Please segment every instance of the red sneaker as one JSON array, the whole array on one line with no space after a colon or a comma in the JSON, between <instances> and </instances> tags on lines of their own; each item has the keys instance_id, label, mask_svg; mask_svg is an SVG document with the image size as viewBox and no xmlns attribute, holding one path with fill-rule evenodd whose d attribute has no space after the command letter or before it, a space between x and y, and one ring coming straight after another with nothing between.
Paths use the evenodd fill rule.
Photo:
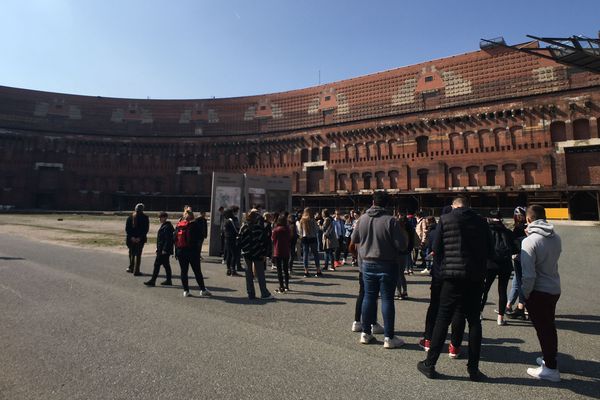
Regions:
<instances>
[{"instance_id":1,"label":"red sneaker","mask_svg":"<svg viewBox=\"0 0 600 400\"><path fill-rule=\"evenodd\" d=\"M419 342L419 346L425 350L426 352L429 351L430 347L430 340L425 339L421 339Z\"/></svg>"},{"instance_id":2,"label":"red sneaker","mask_svg":"<svg viewBox=\"0 0 600 400\"><path fill-rule=\"evenodd\" d=\"M454 347L450 342L448 353L449 353L449 357L455 359L459 357L460 355L460 347Z\"/></svg>"}]
</instances>

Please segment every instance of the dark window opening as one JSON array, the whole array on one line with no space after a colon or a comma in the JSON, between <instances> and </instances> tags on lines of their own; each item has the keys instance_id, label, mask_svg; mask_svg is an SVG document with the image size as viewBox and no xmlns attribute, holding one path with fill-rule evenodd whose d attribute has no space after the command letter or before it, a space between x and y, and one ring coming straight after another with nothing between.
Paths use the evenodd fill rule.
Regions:
<instances>
[{"instance_id":1,"label":"dark window opening","mask_svg":"<svg viewBox=\"0 0 600 400\"><path fill-rule=\"evenodd\" d=\"M425 77L425 82L429 82L433 81L433 76L429 76Z\"/></svg>"},{"instance_id":2,"label":"dark window opening","mask_svg":"<svg viewBox=\"0 0 600 400\"><path fill-rule=\"evenodd\" d=\"M331 96L325 96L324 100L327 101L331 100Z\"/></svg>"}]
</instances>

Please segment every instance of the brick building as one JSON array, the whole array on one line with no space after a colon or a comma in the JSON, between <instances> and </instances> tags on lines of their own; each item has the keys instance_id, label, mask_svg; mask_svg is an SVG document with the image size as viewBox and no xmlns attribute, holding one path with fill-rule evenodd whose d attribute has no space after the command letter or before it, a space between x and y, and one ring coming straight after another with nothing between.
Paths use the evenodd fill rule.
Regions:
<instances>
[{"instance_id":1,"label":"brick building","mask_svg":"<svg viewBox=\"0 0 600 400\"><path fill-rule=\"evenodd\" d=\"M0 205L13 205L19 208L84 209L125 209L141 199L153 208L178 208L184 203L208 205L212 171L291 176L296 205L354 206L367 203L367 194L382 188L394 194L399 208L440 207L458 192L467 194L476 207L498 207L537 202L556 207L569 207L573 218L598 219L600 176L600 75L506 48L496 47L310 88L256 96L223 99L171 100L122 99L73 95L0 87ZM537 47L537 41L522 46Z\"/></svg>"}]
</instances>

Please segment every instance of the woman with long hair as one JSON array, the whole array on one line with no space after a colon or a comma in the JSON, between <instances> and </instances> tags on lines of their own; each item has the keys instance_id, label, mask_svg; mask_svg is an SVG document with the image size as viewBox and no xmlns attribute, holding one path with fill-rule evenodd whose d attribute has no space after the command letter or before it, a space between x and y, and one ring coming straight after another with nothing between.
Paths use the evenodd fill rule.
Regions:
<instances>
[{"instance_id":1,"label":"woman with long hair","mask_svg":"<svg viewBox=\"0 0 600 400\"><path fill-rule=\"evenodd\" d=\"M253 210L246 215L245 221L240 229L239 238L239 246L244 257L246 264L245 274L248 298L252 300L256 298L256 294L254 284L254 276L256 276L261 294L261 299L266 300L274 299L266 287L265 270L265 260L270 244L270 239L260 219L260 215L257 211Z\"/></svg>"},{"instance_id":2,"label":"woman with long hair","mask_svg":"<svg viewBox=\"0 0 600 400\"><path fill-rule=\"evenodd\" d=\"M319 262L318 246L317 239L319 228L315 219L313 211L309 208L305 208L302 217L297 223L298 235L301 240L304 270L304 277L308 278L310 275L308 271L309 253L313 254L316 270L316 276L321 278L322 274Z\"/></svg>"},{"instance_id":3,"label":"woman with long hair","mask_svg":"<svg viewBox=\"0 0 600 400\"><path fill-rule=\"evenodd\" d=\"M289 291L289 272L290 246L292 235L292 233L288 225L286 215L281 215L278 219L275 227L272 232L271 237L273 244L273 256L277 271L279 286L277 293L283 293Z\"/></svg>"},{"instance_id":4,"label":"woman with long hair","mask_svg":"<svg viewBox=\"0 0 600 400\"><path fill-rule=\"evenodd\" d=\"M190 291L188 281L188 273L190 266L194 274L200 290L200 297L208 297L212 295L205 286L204 279L202 274L199 253L199 244L201 237L201 233L197 222L191 209L187 209L184 214L185 218L177 223L175 230L175 253L181 269L181 279L184 290L183 294L184 298L190 296Z\"/></svg>"},{"instance_id":5,"label":"woman with long hair","mask_svg":"<svg viewBox=\"0 0 600 400\"><path fill-rule=\"evenodd\" d=\"M125 270L129 273L133 273L134 276L141 276L140 267L143 248L147 240L147 236L149 229L149 220L148 216L144 214L144 204L140 203L135 206L135 211L127 218L126 225L126 242L129 252L129 267Z\"/></svg>"},{"instance_id":6,"label":"woman with long hair","mask_svg":"<svg viewBox=\"0 0 600 400\"><path fill-rule=\"evenodd\" d=\"M323 248L325 255L324 268L325 270L334 271L335 269L334 260L335 262L334 253L339 245L338 239L335 231L334 222L331 217L328 209L323 209L321 215L323 220L322 229L322 238Z\"/></svg>"}]
</instances>

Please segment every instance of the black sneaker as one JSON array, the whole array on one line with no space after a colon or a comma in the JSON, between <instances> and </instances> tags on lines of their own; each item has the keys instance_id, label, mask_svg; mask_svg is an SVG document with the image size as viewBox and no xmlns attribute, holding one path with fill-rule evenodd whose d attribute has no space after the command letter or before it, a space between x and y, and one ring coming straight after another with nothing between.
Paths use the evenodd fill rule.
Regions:
<instances>
[{"instance_id":1,"label":"black sneaker","mask_svg":"<svg viewBox=\"0 0 600 400\"><path fill-rule=\"evenodd\" d=\"M479 382L483 381L487 379L487 376L484 374L478 369L474 370L468 370L470 380L475 382Z\"/></svg>"},{"instance_id":2,"label":"black sneaker","mask_svg":"<svg viewBox=\"0 0 600 400\"><path fill-rule=\"evenodd\" d=\"M321 272L317 272L315 275L315 277L323 277L323 273Z\"/></svg>"},{"instance_id":3,"label":"black sneaker","mask_svg":"<svg viewBox=\"0 0 600 400\"><path fill-rule=\"evenodd\" d=\"M164 286L172 286L172 282L171 280L167 280L165 281L164 281L159 285Z\"/></svg>"},{"instance_id":4,"label":"black sneaker","mask_svg":"<svg viewBox=\"0 0 600 400\"><path fill-rule=\"evenodd\" d=\"M435 370L435 366L427 366L426 364L426 360L418 362L417 367L418 371L425 375L427 378L432 379L436 379L437 377L437 373Z\"/></svg>"},{"instance_id":5,"label":"black sneaker","mask_svg":"<svg viewBox=\"0 0 600 400\"><path fill-rule=\"evenodd\" d=\"M126 271L128 273L133 273L133 269L129 268L127 268Z\"/></svg>"},{"instance_id":6,"label":"black sneaker","mask_svg":"<svg viewBox=\"0 0 600 400\"><path fill-rule=\"evenodd\" d=\"M154 287L155 286L155 282L152 280L150 280L142 283L145 283L143 284L150 287Z\"/></svg>"},{"instance_id":7,"label":"black sneaker","mask_svg":"<svg viewBox=\"0 0 600 400\"><path fill-rule=\"evenodd\" d=\"M304 273L304 278L308 278L312 276L308 273Z\"/></svg>"},{"instance_id":8,"label":"black sneaker","mask_svg":"<svg viewBox=\"0 0 600 400\"><path fill-rule=\"evenodd\" d=\"M231 276L231 271L229 270L227 270L226 274L227 276Z\"/></svg>"},{"instance_id":9,"label":"black sneaker","mask_svg":"<svg viewBox=\"0 0 600 400\"><path fill-rule=\"evenodd\" d=\"M517 307L517 309L510 313L511 314L506 313L506 316L510 319L518 319L525 320L525 313L524 309L518 309Z\"/></svg>"},{"instance_id":10,"label":"black sneaker","mask_svg":"<svg viewBox=\"0 0 600 400\"><path fill-rule=\"evenodd\" d=\"M235 271L232 271L234 272L231 272L231 276L242 276Z\"/></svg>"},{"instance_id":11,"label":"black sneaker","mask_svg":"<svg viewBox=\"0 0 600 400\"><path fill-rule=\"evenodd\" d=\"M142 276L144 275L140 272L134 272L133 275L136 276Z\"/></svg>"}]
</instances>

